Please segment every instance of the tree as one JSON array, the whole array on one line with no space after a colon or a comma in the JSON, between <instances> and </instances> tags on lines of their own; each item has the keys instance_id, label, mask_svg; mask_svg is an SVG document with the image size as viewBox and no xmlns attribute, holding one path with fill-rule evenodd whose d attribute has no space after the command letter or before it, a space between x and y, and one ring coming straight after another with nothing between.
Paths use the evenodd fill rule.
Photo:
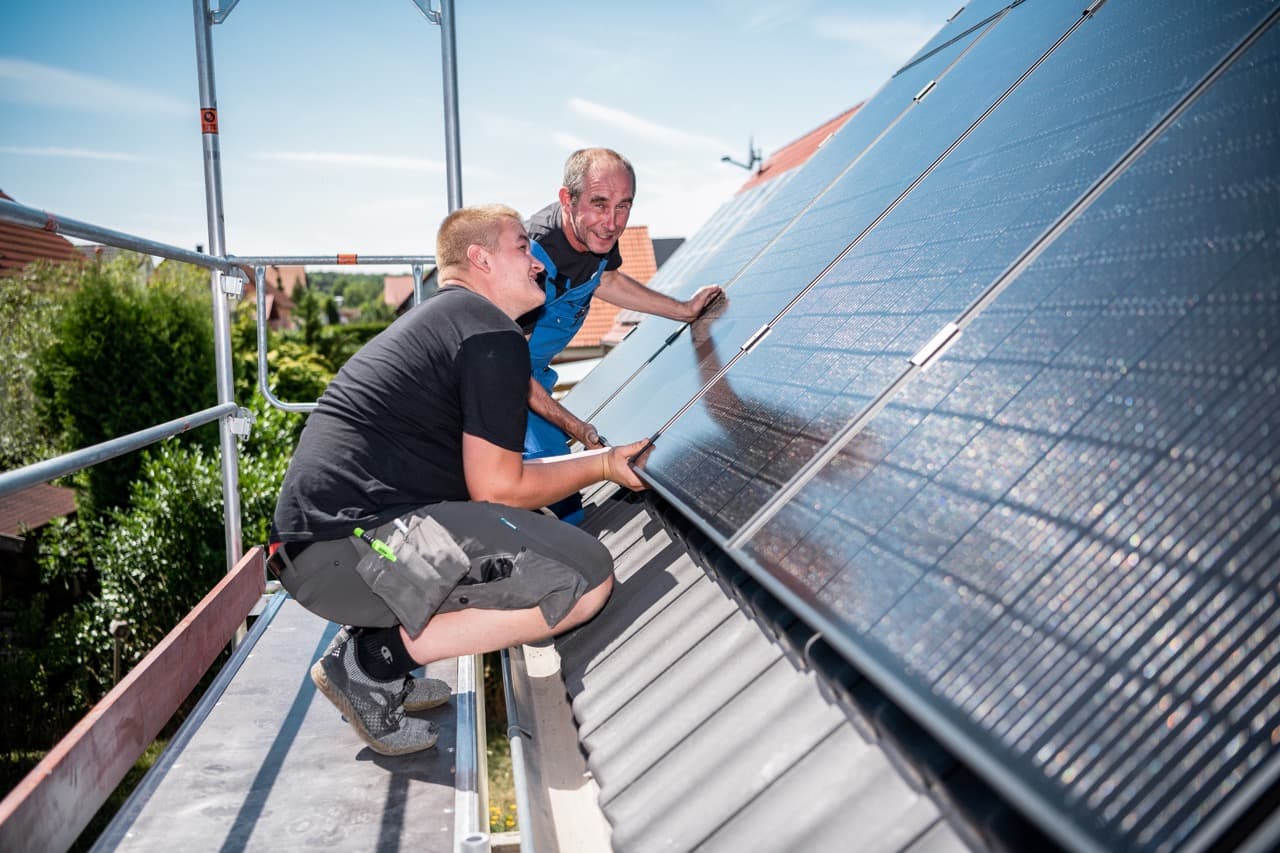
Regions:
<instances>
[{"instance_id":1,"label":"tree","mask_svg":"<svg viewBox=\"0 0 1280 853\"><path fill-rule=\"evenodd\" d=\"M71 291L81 271L79 264L37 261L16 274L5 277L0 284L0 471L16 468L52 457L56 452L43 427L38 410L38 399L32 389L36 368L36 353L47 343L58 318L62 296Z\"/></svg>"},{"instance_id":2,"label":"tree","mask_svg":"<svg viewBox=\"0 0 1280 853\"><path fill-rule=\"evenodd\" d=\"M325 354L297 339L296 333L284 333L268 337L268 386L279 399L288 402L311 402L317 400L333 377L336 369ZM252 399L258 393L257 330L254 319L255 309L252 303L243 303L237 307L232 334L235 357L235 392L238 400Z\"/></svg>"},{"instance_id":3,"label":"tree","mask_svg":"<svg viewBox=\"0 0 1280 853\"><path fill-rule=\"evenodd\" d=\"M212 406L216 403L212 333L207 290L190 293L182 276L160 277L149 287L135 282L136 257L123 255L111 262L86 265L77 289L67 299L54 330L55 340L39 354L33 386L44 407L44 424L66 450L88 446ZM128 487L142 463L135 453L94 466L87 475L90 511L99 512L128 504ZM215 432L206 427L192 437L212 444Z\"/></svg>"},{"instance_id":4,"label":"tree","mask_svg":"<svg viewBox=\"0 0 1280 853\"><path fill-rule=\"evenodd\" d=\"M324 313L321 298L310 290L303 290L295 301L296 315L302 327L304 342L309 346L313 345L319 334L324 324Z\"/></svg>"}]
</instances>

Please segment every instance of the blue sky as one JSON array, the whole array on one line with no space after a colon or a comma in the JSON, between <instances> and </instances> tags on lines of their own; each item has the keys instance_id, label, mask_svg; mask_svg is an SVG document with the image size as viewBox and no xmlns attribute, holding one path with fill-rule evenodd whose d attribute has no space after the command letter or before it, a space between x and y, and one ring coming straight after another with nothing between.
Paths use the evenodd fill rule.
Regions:
<instances>
[{"instance_id":1,"label":"blue sky","mask_svg":"<svg viewBox=\"0 0 1280 853\"><path fill-rule=\"evenodd\" d=\"M916 0L892 4L860 0L698 0L613 3L455 0L464 203L505 202L526 215L553 200L566 154L586 144L613 146L633 160L639 175L632 225L648 225L653 237L688 236L742 183L748 173L719 161L724 153L744 161L750 135L766 155L870 95L954 13L962 0ZM242 0L213 32L227 249L232 254L430 253L437 225L447 210L439 32L410 0ZM191 1L139 0L117 2L5 2L0 9L0 187L23 204L184 247L207 243Z\"/></svg>"}]
</instances>

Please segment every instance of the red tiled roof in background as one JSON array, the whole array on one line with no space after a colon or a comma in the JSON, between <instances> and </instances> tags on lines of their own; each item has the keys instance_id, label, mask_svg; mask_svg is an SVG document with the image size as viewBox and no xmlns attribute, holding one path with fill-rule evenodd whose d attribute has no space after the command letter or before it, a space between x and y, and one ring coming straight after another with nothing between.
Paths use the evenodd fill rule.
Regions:
<instances>
[{"instance_id":1,"label":"red tiled roof in background","mask_svg":"<svg viewBox=\"0 0 1280 853\"><path fill-rule=\"evenodd\" d=\"M645 284L653 277L657 269L653 245L647 226L633 226L625 229L618 243L622 259L620 271ZM582 327L565 349L596 347L600 345L603 338L613 326L620 308L603 300L593 298Z\"/></svg>"},{"instance_id":2,"label":"red tiled roof in background","mask_svg":"<svg viewBox=\"0 0 1280 853\"><path fill-rule=\"evenodd\" d=\"M817 128L783 147L762 163L758 171L739 188L739 193L772 179L804 163L829 138L838 131L849 118L861 107L860 103L826 122Z\"/></svg>"},{"instance_id":3,"label":"red tiled roof in background","mask_svg":"<svg viewBox=\"0 0 1280 853\"><path fill-rule=\"evenodd\" d=\"M39 529L54 519L76 512L75 490L48 484L38 484L0 498L0 537L23 539L25 531Z\"/></svg>"},{"instance_id":4,"label":"red tiled roof in background","mask_svg":"<svg viewBox=\"0 0 1280 853\"><path fill-rule=\"evenodd\" d=\"M282 282L284 286L283 290L286 295L292 297L298 287L307 288L307 282L305 266L290 266L270 265L265 267L264 274L265 283L271 290L279 290Z\"/></svg>"},{"instance_id":5,"label":"red tiled roof in background","mask_svg":"<svg viewBox=\"0 0 1280 853\"><path fill-rule=\"evenodd\" d=\"M406 275L390 275L384 276L384 282L383 303L396 310L412 297L414 289L414 279L412 274Z\"/></svg>"},{"instance_id":6,"label":"red tiled roof in background","mask_svg":"<svg viewBox=\"0 0 1280 853\"><path fill-rule=\"evenodd\" d=\"M82 256L69 241L52 231L9 223L0 223L0 274L18 270L37 259L47 259L57 261L83 261ZM0 198L10 201L15 200L0 190Z\"/></svg>"}]
</instances>

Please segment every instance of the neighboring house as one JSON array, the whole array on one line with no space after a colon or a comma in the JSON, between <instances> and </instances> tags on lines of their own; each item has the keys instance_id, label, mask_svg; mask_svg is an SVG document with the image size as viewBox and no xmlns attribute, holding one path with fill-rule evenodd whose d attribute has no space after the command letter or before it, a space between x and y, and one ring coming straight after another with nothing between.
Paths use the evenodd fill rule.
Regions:
<instances>
[{"instance_id":1,"label":"neighboring house","mask_svg":"<svg viewBox=\"0 0 1280 853\"><path fill-rule=\"evenodd\" d=\"M286 330L294 327L293 314L294 302L288 295L268 287L265 294L266 312L268 324L268 328L274 331ZM256 287L251 276L245 284L242 300L256 305Z\"/></svg>"},{"instance_id":2,"label":"neighboring house","mask_svg":"<svg viewBox=\"0 0 1280 853\"><path fill-rule=\"evenodd\" d=\"M308 285L305 266L291 266L271 265L264 268L264 274L266 285L275 290L296 299L298 289L306 289Z\"/></svg>"},{"instance_id":3,"label":"neighboring house","mask_svg":"<svg viewBox=\"0 0 1280 853\"><path fill-rule=\"evenodd\" d=\"M37 568L34 561L36 533L56 519L76 513L75 490L47 484L38 484L0 498L0 611L8 597L36 590L37 584Z\"/></svg>"},{"instance_id":4,"label":"neighboring house","mask_svg":"<svg viewBox=\"0 0 1280 853\"><path fill-rule=\"evenodd\" d=\"M803 164L829 139L834 136L861 106L859 103L781 148L761 164L756 173L739 188L738 193L744 192L767 181L771 180Z\"/></svg>"},{"instance_id":5,"label":"neighboring house","mask_svg":"<svg viewBox=\"0 0 1280 853\"><path fill-rule=\"evenodd\" d=\"M296 322L293 317L294 308L299 289L305 290L307 286L306 269L302 266L289 266L271 265L264 268L265 297L268 328L276 331L296 328ZM241 267L247 277L242 298L256 304L256 287L253 267Z\"/></svg>"},{"instance_id":6,"label":"neighboring house","mask_svg":"<svg viewBox=\"0 0 1280 853\"><path fill-rule=\"evenodd\" d=\"M0 275L20 270L33 261L40 259L56 261L80 261L82 257L73 244L53 231L8 223L0 222ZM15 201L12 197L0 190L0 199Z\"/></svg>"},{"instance_id":7,"label":"neighboring house","mask_svg":"<svg viewBox=\"0 0 1280 853\"><path fill-rule=\"evenodd\" d=\"M138 282L144 284L149 280L153 271L158 268L150 255L136 253L116 247L97 244L83 244L74 247L83 258L103 262L110 262L123 255L137 257L136 277Z\"/></svg>"},{"instance_id":8,"label":"neighboring house","mask_svg":"<svg viewBox=\"0 0 1280 853\"><path fill-rule=\"evenodd\" d=\"M675 237L673 238L654 238L652 242L656 268L660 269L666 261L686 240L682 237Z\"/></svg>"},{"instance_id":9,"label":"neighboring house","mask_svg":"<svg viewBox=\"0 0 1280 853\"><path fill-rule=\"evenodd\" d=\"M414 289L414 280L411 274L389 275L384 277L383 302L394 310L397 316L405 311L411 303Z\"/></svg>"},{"instance_id":10,"label":"neighboring house","mask_svg":"<svg viewBox=\"0 0 1280 853\"><path fill-rule=\"evenodd\" d=\"M397 317L409 309L413 304L414 282L412 274L388 275L384 277L383 303L393 308ZM438 287L438 269L433 267L425 273L423 283L424 298Z\"/></svg>"}]
</instances>

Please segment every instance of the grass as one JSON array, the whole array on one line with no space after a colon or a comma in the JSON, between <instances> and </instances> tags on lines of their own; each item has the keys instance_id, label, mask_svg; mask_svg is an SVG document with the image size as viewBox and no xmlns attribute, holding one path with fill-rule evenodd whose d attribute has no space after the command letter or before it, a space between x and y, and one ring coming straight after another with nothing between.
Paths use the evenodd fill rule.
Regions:
<instances>
[{"instance_id":1,"label":"grass","mask_svg":"<svg viewBox=\"0 0 1280 853\"><path fill-rule=\"evenodd\" d=\"M507 718L499 654L493 653L484 655L484 680L486 731L486 745L489 791L489 819L491 832L516 832L519 827L509 742L507 735Z\"/></svg>"}]
</instances>

